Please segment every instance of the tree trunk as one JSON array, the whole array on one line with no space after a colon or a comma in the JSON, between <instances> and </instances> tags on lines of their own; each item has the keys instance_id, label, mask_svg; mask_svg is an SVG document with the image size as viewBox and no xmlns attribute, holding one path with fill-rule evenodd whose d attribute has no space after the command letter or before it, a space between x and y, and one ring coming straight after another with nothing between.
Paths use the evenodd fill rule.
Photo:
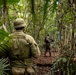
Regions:
<instances>
[{"instance_id":1,"label":"tree trunk","mask_svg":"<svg viewBox=\"0 0 76 75\"><path fill-rule=\"evenodd\" d=\"M8 0L3 0L3 27L5 28L2 28L6 31L7 31L6 24L7 24L6 20L7 22L7 10L6 1Z\"/></svg>"}]
</instances>

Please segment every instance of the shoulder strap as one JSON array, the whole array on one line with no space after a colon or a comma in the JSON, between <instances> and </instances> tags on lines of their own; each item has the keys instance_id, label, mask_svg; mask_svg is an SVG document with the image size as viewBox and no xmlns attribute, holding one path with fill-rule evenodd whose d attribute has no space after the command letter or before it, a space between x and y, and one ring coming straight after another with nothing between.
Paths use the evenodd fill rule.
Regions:
<instances>
[{"instance_id":1,"label":"shoulder strap","mask_svg":"<svg viewBox=\"0 0 76 75\"><path fill-rule=\"evenodd\" d=\"M29 45L30 57L30 59L32 55L30 54L32 54L31 49L31 43L26 39L26 35L25 34L25 39Z\"/></svg>"}]
</instances>

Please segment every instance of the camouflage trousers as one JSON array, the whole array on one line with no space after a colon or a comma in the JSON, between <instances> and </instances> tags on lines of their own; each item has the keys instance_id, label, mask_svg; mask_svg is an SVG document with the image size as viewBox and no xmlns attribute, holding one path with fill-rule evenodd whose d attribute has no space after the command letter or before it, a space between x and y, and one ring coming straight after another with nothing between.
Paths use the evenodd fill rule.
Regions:
<instances>
[{"instance_id":1,"label":"camouflage trousers","mask_svg":"<svg viewBox=\"0 0 76 75\"><path fill-rule=\"evenodd\" d=\"M31 67L26 68L16 67L12 67L12 75L37 75L37 73L35 69Z\"/></svg>"}]
</instances>

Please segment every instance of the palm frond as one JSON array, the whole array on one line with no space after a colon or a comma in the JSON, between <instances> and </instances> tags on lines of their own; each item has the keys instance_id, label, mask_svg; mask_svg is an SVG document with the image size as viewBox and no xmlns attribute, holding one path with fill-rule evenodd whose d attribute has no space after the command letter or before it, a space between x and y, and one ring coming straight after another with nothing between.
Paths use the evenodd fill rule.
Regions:
<instances>
[{"instance_id":1,"label":"palm frond","mask_svg":"<svg viewBox=\"0 0 76 75\"><path fill-rule=\"evenodd\" d=\"M10 33L3 31L5 30L0 29L0 42L4 40L4 38L8 36L9 34Z\"/></svg>"},{"instance_id":2,"label":"palm frond","mask_svg":"<svg viewBox=\"0 0 76 75\"><path fill-rule=\"evenodd\" d=\"M10 70L9 67L8 58L4 59L6 58L1 58L0 61L0 75L4 75L7 74L6 71Z\"/></svg>"},{"instance_id":3,"label":"palm frond","mask_svg":"<svg viewBox=\"0 0 76 75\"><path fill-rule=\"evenodd\" d=\"M48 4L50 0L44 0L44 6L43 10L44 9L43 19L44 21L47 15L47 12Z\"/></svg>"},{"instance_id":4,"label":"palm frond","mask_svg":"<svg viewBox=\"0 0 76 75\"><path fill-rule=\"evenodd\" d=\"M6 73L9 69L9 67L8 58L1 58L6 56L6 49L7 49L9 45L7 40L9 39L9 35L8 37L9 33L4 31L5 30L0 30L0 59L1 57L0 62L0 75L9 75ZM5 38L6 38L6 39L5 40Z\"/></svg>"}]
</instances>

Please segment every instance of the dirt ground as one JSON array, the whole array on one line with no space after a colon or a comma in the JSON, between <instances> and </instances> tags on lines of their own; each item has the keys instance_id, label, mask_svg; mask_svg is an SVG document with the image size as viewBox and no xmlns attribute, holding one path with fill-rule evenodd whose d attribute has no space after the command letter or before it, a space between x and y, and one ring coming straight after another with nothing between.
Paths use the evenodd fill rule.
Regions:
<instances>
[{"instance_id":1,"label":"dirt ground","mask_svg":"<svg viewBox=\"0 0 76 75\"><path fill-rule=\"evenodd\" d=\"M59 56L59 52L57 51L51 50L51 55L50 57L48 52L46 57L45 58L44 53L43 51L41 55L36 61L36 59L32 60L34 61L34 63L38 64L38 75L46 75L50 70L51 66L49 65L53 65L52 64Z\"/></svg>"}]
</instances>

